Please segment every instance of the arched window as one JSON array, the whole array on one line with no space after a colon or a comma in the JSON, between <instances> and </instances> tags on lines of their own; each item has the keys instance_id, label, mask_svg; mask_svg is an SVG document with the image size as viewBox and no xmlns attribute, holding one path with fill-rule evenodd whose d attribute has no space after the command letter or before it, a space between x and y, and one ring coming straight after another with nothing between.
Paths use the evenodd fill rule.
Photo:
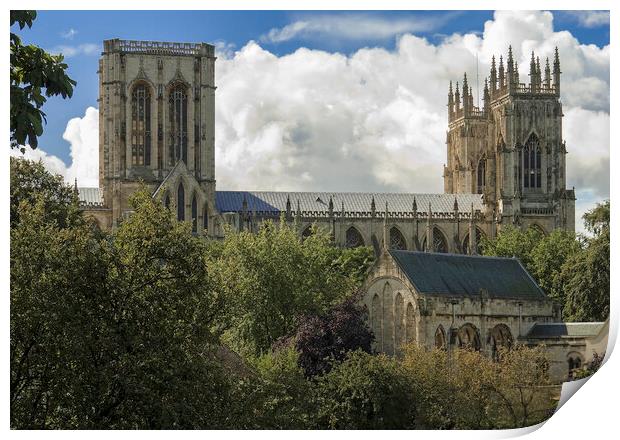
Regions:
<instances>
[{"instance_id":1,"label":"arched window","mask_svg":"<svg viewBox=\"0 0 620 440\"><path fill-rule=\"evenodd\" d=\"M390 230L390 249L405 250L407 249L406 242L404 237L398 228L394 226Z\"/></svg>"},{"instance_id":2,"label":"arched window","mask_svg":"<svg viewBox=\"0 0 620 440\"><path fill-rule=\"evenodd\" d=\"M406 311L405 331L406 335L406 342L411 342L415 337L414 309L412 303L408 303Z\"/></svg>"},{"instance_id":3,"label":"arched window","mask_svg":"<svg viewBox=\"0 0 620 440\"><path fill-rule=\"evenodd\" d=\"M196 196L194 193L192 200L191 210L192 220L192 232L196 233L197 231L197 201Z\"/></svg>"},{"instance_id":4,"label":"arched window","mask_svg":"<svg viewBox=\"0 0 620 440\"><path fill-rule=\"evenodd\" d=\"M580 354L576 352L573 352L569 354L568 361L568 380L572 380L574 376L576 370L580 369L582 365L582 359Z\"/></svg>"},{"instance_id":5,"label":"arched window","mask_svg":"<svg viewBox=\"0 0 620 440\"><path fill-rule=\"evenodd\" d=\"M444 235L439 228L435 227L433 229L433 248L428 250L431 252L448 253L448 248L447 241ZM425 250L426 252L428 243L426 243L426 237L422 247L424 252Z\"/></svg>"},{"instance_id":6,"label":"arched window","mask_svg":"<svg viewBox=\"0 0 620 440\"><path fill-rule=\"evenodd\" d=\"M302 235L302 240L304 240L312 235L313 232L312 225L308 225L303 231L301 237Z\"/></svg>"},{"instance_id":7,"label":"arched window","mask_svg":"<svg viewBox=\"0 0 620 440\"><path fill-rule=\"evenodd\" d=\"M151 139L151 128L150 124L151 108L151 94L148 86L142 83L134 87L131 97L131 137L132 159L132 165L150 165Z\"/></svg>"},{"instance_id":8,"label":"arched window","mask_svg":"<svg viewBox=\"0 0 620 440\"><path fill-rule=\"evenodd\" d=\"M460 348L470 348L476 351L479 351L481 347L479 334L478 330L473 324L467 323L460 327L457 333L457 343Z\"/></svg>"},{"instance_id":9,"label":"arched window","mask_svg":"<svg viewBox=\"0 0 620 440\"><path fill-rule=\"evenodd\" d=\"M481 241L484 236L484 233L478 228L476 228L476 238L475 242L476 246L475 252L472 252L470 248L469 235L469 233L467 233L463 241L462 247L463 251L464 254L469 255L476 253L478 251L480 244Z\"/></svg>"},{"instance_id":10,"label":"arched window","mask_svg":"<svg viewBox=\"0 0 620 440\"><path fill-rule=\"evenodd\" d=\"M404 301L401 293L399 291L396 295L394 305L394 334L395 350L398 351L405 342L404 319Z\"/></svg>"},{"instance_id":11,"label":"arched window","mask_svg":"<svg viewBox=\"0 0 620 440\"><path fill-rule=\"evenodd\" d=\"M346 232L345 247L350 248L364 246L364 241L362 236L360 232L356 228L352 226Z\"/></svg>"},{"instance_id":12,"label":"arched window","mask_svg":"<svg viewBox=\"0 0 620 440\"><path fill-rule=\"evenodd\" d=\"M203 215L203 229L206 231L208 231L208 209L207 205L205 205Z\"/></svg>"},{"instance_id":13,"label":"arched window","mask_svg":"<svg viewBox=\"0 0 620 440\"><path fill-rule=\"evenodd\" d=\"M520 156L522 158L523 186L525 188L541 188L541 150L538 139L535 134L532 134L526 143Z\"/></svg>"},{"instance_id":14,"label":"arched window","mask_svg":"<svg viewBox=\"0 0 620 440\"><path fill-rule=\"evenodd\" d=\"M479 162L478 161L477 174L477 192L478 194L482 194L484 192L484 188L486 184L486 162L485 158L481 158Z\"/></svg>"},{"instance_id":15,"label":"arched window","mask_svg":"<svg viewBox=\"0 0 620 440\"><path fill-rule=\"evenodd\" d=\"M185 219L185 207L184 190L183 183L181 182L178 187L177 196L177 217L178 221L184 221Z\"/></svg>"},{"instance_id":16,"label":"arched window","mask_svg":"<svg viewBox=\"0 0 620 440\"><path fill-rule=\"evenodd\" d=\"M164 204L167 209L170 209L170 202L171 204L170 198L170 194L168 193L166 193L164 200Z\"/></svg>"},{"instance_id":17,"label":"arched window","mask_svg":"<svg viewBox=\"0 0 620 440\"><path fill-rule=\"evenodd\" d=\"M491 355L492 359L496 361L499 360L499 350L501 346L508 349L512 346L513 342L513 338L510 329L504 324L498 324L489 331L488 343L491 349Z\"/></svg>"},{"instance_id":18,"label":"arched window","mask_svg":"<svg viewBox=\"0 0 620 440\"><path fill-rule=\"evenodd\" d=\"M440 324L436 330L434 339L435 341L435 348L442 349L446 349L446 341L445 332L442 325L441 326Z\"/></svg>"},{"instance_id":19,"label":"arched window","mask_svg":"<svg viewBox=\"0 0 620 440\"><path fill-rule=\"evenodd\" d=\"M170 133L170 155L172 163L182 159L187 164L187 106L188 106L186 88L180 84L171 89L169 96L169 111Z\"/></svg>"},{"instance_id":20,"label":"arched window","mask_svg":"<svg viewBox=\"0 0 620 440\"><path fill-rule=\"evenodd\" d=\"M383 318L382 320L383 324L382 347L382 351L388 354L394 354L393 334L394 328L394 316L393 305L394 297L392 287L389 283L385 283L383 290L382 298L383 310Z\"/></svg>"}]
</instances>

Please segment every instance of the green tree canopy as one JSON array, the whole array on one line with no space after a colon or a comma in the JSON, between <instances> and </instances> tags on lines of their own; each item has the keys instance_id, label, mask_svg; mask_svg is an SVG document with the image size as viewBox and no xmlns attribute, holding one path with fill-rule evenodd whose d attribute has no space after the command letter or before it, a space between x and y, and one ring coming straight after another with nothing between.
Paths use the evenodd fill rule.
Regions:
<instances>
[{"instance_id":1,"label":"green tree canopy","mask_svg":"<svg viewBox=\"0 0 620 440\"><path fill-rule=\"evenodd\" d=\"M294 332L301 317L307 314L324 314L330 306L337 303L353 290L356 281L343 273L340 266L334 263L339 254L338 249L331 245L329 234L319 231L303 240L299 238L296 229L282 221L278 224L267 220L256 234L245 231L238 233L228 232L222 245L217 247L211 266L220 283L223 290L230 299L232 320L226 338L233 348L245 355L258 355L269 350L275 341Z\"/></svg>"},{"instance_id":2,"label":"green tree canopy","mask_svg":"<svg viewBox=\"0 0 620 440\"><path fill-rule=\"evenodd\" d=\"M410 429L414 427L416 400L411 386L411 382L396 359L383 355L373 355L360 351L351 352L342 363L335 365L329 373L318 378L316 394L318 411L317 420L319 427L333 429Z\"/></svg>"},{"instance_id":3,"label":"green tree canopy","mask_svg":"<svg viewBox=\"0 0 620 440\"><path fill-rule=\"evenodd\" d=\"M78 205L78 196L73 188L65 184L61 175L53 175L46 171L42 163L11 157L10 162L10 219L11 227L18 225L20 221L19 206L23 202L33 205L36 199L40 199L43 205L42 215L45 222L54 222L61 228L76 224L82 220Z\"/></svg>"},{"instance_id":4,"label":"green tree canopy","mask_svg":"<svg viewBox=\"0 0 620 440\"><path fill-rule=\"evenodd\" d=\"M220 316L227 310L222 298L214 288L205 263L205 242L193 236L189 225L176 222L170 213L146 192L138 192L131 201L136 212L109 236L85 224L62 228L45 218L45 203L40 196L32 203L25 199L19 206L20 223L11 230L11 426L17 428L214 428L227 426L230 422L228 411L229 383L213 353L218 341Z\"/></svg>"},{"instance_id":5,"label":"green tree canopy","mask_svg":"<svg viewBox=\"0 0 620 440\"><path fill-rule=\"evenodd\" d=\"M66 74L67 66L62 55L52 55L35 45L24 45L20 37L16 33L10 32L10 132L11 148L28 144L33 149L38 147L38 137L42 135L45 118L45 114L41 109L48 97L61 95L64 99L73 95L73 88L77 83ZM26 27L31 28L36 16L36 11L10 11L10 26L17 24L20 30Z\"/></svg>"}]
</instances>

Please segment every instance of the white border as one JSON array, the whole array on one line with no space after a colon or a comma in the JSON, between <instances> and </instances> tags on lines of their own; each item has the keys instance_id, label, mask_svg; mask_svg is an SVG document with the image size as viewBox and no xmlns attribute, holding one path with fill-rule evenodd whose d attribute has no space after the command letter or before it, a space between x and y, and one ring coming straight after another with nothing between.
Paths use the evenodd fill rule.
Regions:
<instances>
[{"instance_id":1,"label":"white border","mask_svg":"<svg viewBox=\"0 0 620 440\"><path fill-rule=\"evenodd\" d=\"M294 2L277 0L234 0L224 1L204 0L200 1L182 0L167 2L123 0L59 1L24 0L19 2L13 0L2 12L3 23L9 23L9 9L68 9L128 10L141 9L160 10L201 9L224 10L241 9L262 10L266 9L289 10L381 10L385 9L438 10L463 9L493 10L498 6L502 9L526 9L577 10L590 9L611 10L611 78L617 78L617 55L620 2L593 0L587 2L569 1L522 0L518 2L496 2L485 0L471 0L465 3L446 0L427 1L379 0L299 0ZM408 437L476 439L485 438L507 438L529 434L531 438L604 438L616 436L619 421L618 408L615 404L619 390L619 366L618 355L609 356L604 366L547 422L539 426L509 431L394 431L384 434L377 432L351 431L325 432L320 434L331 438L352 436L366 438L386 435L402 438ZM2 335L5 345L2 354L2 395L4 399L2 411L2 424L5 430L9 430L9 322L10 318L8 301L9 283L9 212L6 205L1 214L4 231L0 252L3 261L1 281L5 294L4 298ZM317 432L283 432L261 431L256 432L222 431L218 432L178 432L175 436L202 438L206 435L233 437L249 435L261 438L286 438L290 436L315 439ZM612 293L612 313L610 325L610 354L615 343L618 330L618 282L612 269L611 289ZM34 435L81 437L85 434L95 438L107 438L110 434L104 431L83 432L45 432L9 431L11 437L22 438ZM2 195L6 204L9 198L8 144L4 155L0 156L5 172L0 174ZM611 147L610 156L612 170L619 163L615 149L620 147L617 124L612 124L610 142ZM171 434L165 431L145 432L123 432L114 432L114 436L133 437L166 438ZM2 123L8 133L8 70L6 65L1 74L5 85ZM616 81L611 81L610 115L616 115L619 99ZM611 260L613 266L618 262L617 233L612 235ZM615 173L610 174L610 195L615 204L618 182ZM620 222L614 214L612 220L612 230L620 231ZM4 59L9 60L8 44L4 43Z\"/></svg>"}]
</instances>

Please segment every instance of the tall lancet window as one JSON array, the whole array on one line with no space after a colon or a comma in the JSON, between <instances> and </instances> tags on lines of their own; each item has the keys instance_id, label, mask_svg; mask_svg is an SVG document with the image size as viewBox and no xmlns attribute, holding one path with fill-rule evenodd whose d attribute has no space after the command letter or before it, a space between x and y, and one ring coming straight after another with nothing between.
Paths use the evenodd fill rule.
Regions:
<instances>
[{"instance_id":1,"label":"tall lancet window","mask_svg":"<svg viewBox=\"0 0 620 440\"><path fill-rule=\"evenodd\" d=\"M192 200L191 210L192 220L192 232L196 233L197 231L197 209L198 209L196 196L194 193Z\"/></svg>"},{"instance_id":2,"label":"tall lancet window","mask_svg":"<svg viewBox=\"0 0 620 440\"><path fill-rule=\"evenodd\" d=\"M523 188L541 188L541 151L537 137L533 133L524 146L522 157L523 157Z\"/></svg>"},{"instance_id":3,"label":"tall lancet window","mask_svg":"<svg viewBox=\"0 0 620 440\"><path fill-rule=\"evenodd\" d=\"M178 189L177 192L177 217L178 221L184 221L185 219L185 199L184 188L182 183L179 183Z\"/></svg>"},{"instance_id":4,"label":"tall lancet window","mask_svg":"<svg viewBox=\"0 0 620 440\"><path fill-rule=\"evenodd\" d=\"M478 194L482 194L484 192L484 188L486 183L486 162L484 158L483 158L478 162L477 173L477 192Z\"/></svg>"},{"instance_id":5,"label":"tall lancet window","mask_svg":"<svg viewBox=\"0 0 620 440\"><path fill-rule=\"evenodd\" d=\"M170 92L169 99L170 142L170 156L172 164L181 159L187 164L187 145L188 141L187 136L187 107L188 107L186 90L184 86L179 84L174 87Z\"/></svg>"},{"instance_id":6,"label":"tall lancet window","mask_svg":"<svg viewBox=\"0 0 620 440\"><path fill-rule=\"evenodd\" d=\"M150 113L151 105L151 95L148 86L144 84L138 84L133 90L131 98L132 108L131 129L132 165L150 165L151 139Z\"/></svg>"}]
</instances>

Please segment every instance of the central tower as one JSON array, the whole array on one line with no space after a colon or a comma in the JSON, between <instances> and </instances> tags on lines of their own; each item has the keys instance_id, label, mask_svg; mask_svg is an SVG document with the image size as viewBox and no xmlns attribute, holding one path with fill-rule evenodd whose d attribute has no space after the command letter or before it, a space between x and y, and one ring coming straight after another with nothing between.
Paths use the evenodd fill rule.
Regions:
<instances>
[{"instance_id":1,"label":"central tower","mask_svg":"<svg viewBox=\"0 0 620 440\"><path fill-rule=\"evenodd\" d=\"M556 48L552 68L547 58L542 74L540 60L532 53L529 72L530 84L520 82L519 70L510 47L504 68L504 59L500 56L499 69L493 56L489 78L485 79L482 109L474 105L472 90L465 74L460 91L458 81L454 92L450 83L448 98L447 164L444 168L444 193L477 193L483 195L487 215L494 215L499 225L511 223L517 226L536 226L546 233L558 228L574 231L575 225L574 212L575 192L566 188L566 144L562 137L562 106L560 100L560 59Z\"/></svg>"},{"instance_id":2,"label":"central tower","mask_svg":"<svg viewBox=\"0 0 620 440\"><path fill-rule=\"evenodd\" d=\"M116 225L130 210L126 199L142 184L146 184L154 193L175 168L183 167L183 174L193 177L192 182L185 182L184 191L189 191L188 186L198 186L202 202L212 210L215 205L214 126L215 100L214 67L215 63L214 46L204 43L179 43L121 40L104 40L104 49L99 64L99 116L100 120L99 177L104 202L112 211L112 226ZM188 205L188 211L194 209Z\"/></svg>"}]
</instances>

